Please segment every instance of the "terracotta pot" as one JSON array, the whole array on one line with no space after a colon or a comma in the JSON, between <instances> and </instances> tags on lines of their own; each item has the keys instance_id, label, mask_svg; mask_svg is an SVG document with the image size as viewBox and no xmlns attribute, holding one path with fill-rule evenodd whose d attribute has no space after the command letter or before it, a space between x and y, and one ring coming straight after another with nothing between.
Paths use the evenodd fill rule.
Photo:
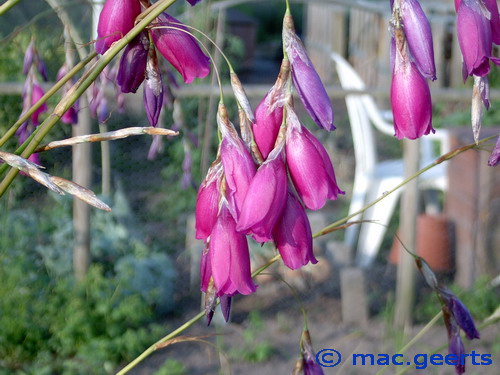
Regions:
<instances>
[{"instance_id":1,"label":"terracotta pot","mask_svg":"<svg viewBox=\"0 0 500 375\"><path fill-rule=\"evenodd\" d=\"M417 237L416 242L417 254L426 260L427 262L434 271L450 271L452 268L452 244L450 230L450 221L444 216L422 214L417 217ZM397 264L399 260L400 249L402 248L401 244L397 238L395 238L389 256L389 262L393 264Z\"/></svg>"}]
</instances>

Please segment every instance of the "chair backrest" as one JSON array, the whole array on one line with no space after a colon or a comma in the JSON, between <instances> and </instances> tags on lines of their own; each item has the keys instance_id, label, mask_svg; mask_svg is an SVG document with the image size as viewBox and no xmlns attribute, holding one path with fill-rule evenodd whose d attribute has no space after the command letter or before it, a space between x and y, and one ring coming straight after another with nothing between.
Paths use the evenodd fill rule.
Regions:
<instances>
[{"instance_id":1,"label":"chair backrest","mask_svg":"<svg viewBox=\"0 0 500 375\"><path fill-rule=\"evenodd\" d=\"M346 103L354 144L355 154L357 169L365 173L370 173L373 169L378 160L375 139L372 124L380 131L386 134L394 135L394 129L392 125L388 123L383 119L377 106L372 97L366 94L348 94L346 97ZM367 88L361 78L347 61L343 57L336 53L331 53L331 58L335 62L338 76L342 87L347 90L358 90L362 91Z\"/></svg>"}]
</instances>

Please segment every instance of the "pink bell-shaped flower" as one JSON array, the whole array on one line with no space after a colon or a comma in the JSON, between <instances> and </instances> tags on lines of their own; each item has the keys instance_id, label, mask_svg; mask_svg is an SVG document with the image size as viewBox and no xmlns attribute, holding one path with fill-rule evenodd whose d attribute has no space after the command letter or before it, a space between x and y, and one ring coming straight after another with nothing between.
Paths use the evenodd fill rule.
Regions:
<instances>
[{"instance_id":1,"label":"pink bell-shaped flower","mask_svg":"<svg viewBox=\"0 0 500 375\"><path fill-rule=\"evenodd\" d=\"M195 226L196 230L196 238L206 240L210 235L217 219L219 208L220 187L223 171L221 163L216 161L210 168L205 179L200 186L197 197L195 213L196 222Z\"/></svg>"},{"instance_id":2,"label":"pink bell-shaped flower","mask_svg":"<svg viewBox=\"0 0 500 375\"><path fill-rule=\"evenodd\" d=\"M338 194L345 194L338 188L331 160L326 151L322 145L307 128L301 125L297 116L291 107L287 107L286 111L287 115L287 121L286 150L288 168L293 182L299 196L302 200L307 208L313 210L317 210L323 207L328 199L335 200Z\"/></svg>"},{"instance_id":3,"label":"pink bell-shaped flower","mask_svg":"<svg viewBox=\"0 0 500 375\"><path fill-rule=\"evenodd\" d=\"M281 216L286 202L287 190L287 177L283 151L283 141L269 155L267 159L258 169L248 189L237 225L237 231L244 233L251 234L257 242L266 242L272 240L272 232L274 227Z\"/></svg>"},{"instance_id":4,"label":"pink bell-shaped flower","mask_svg":"<svg viewBox=\"0 0 500 375\"><path fill-rule=\"evenodd\" d=\"M257 107L255 111L255 120L252 126L254 138L260 152L264 160L265 160L274 147L283 119L283 107L288 98L286 94L285 85L289 82L290 72L290 64L289 60L284 59L281 66L279 75L275 83Z\"/></svg>"},{"instance_id":5,"label":"pink bell-shaped flower","mask_svg":"<svg viewBox=\"0 0 500 375\"><path fill-rule=\"evenodd\" d=\"M398 139L406 138L411 139L415 139L435 131L432 127L432 108L431 97L429 87L427 82L409 56L403 31L396 29L396 46L394 54L394 63L391 87L391 102L394 119L395 135Z\"/></svg>"},{"instance_id":6,"label":"pink bell-shaped flower","mask_svg":"<svg viewBox=\"0 0 500 375\"><path fill-rule=\"evenodd\" d=\"M249 186L256 172L256 166L250 154L243 141L236 134L236 138L232 133L227 132L221 144L221 158L224 169L224 174L226 179L227 189L227 198L234 216L238 220Z\"/></svg>"},{"instance_id":7,"label":"pink bell-shaped flower","mask_svg":"<svg viewBox=\"0 0 500 375\"><path fill-rule=\"evenodd\" d=\"M457 12L457 31L460 48L463 56L463 76L464 80L469 76L473 75L482 77L488 74L490 70L490 60L500 66L500 59L492 57L492 25L491 21L492 17L489 10L481 0L461 0ZM497 15L495 25L498 23L498 8L496 9ZM492 3L489 7L493 9Z\"/></svg>"},{"instance_id":8,"label":"pink bell-shaped flower","mask_svg":"<svg viewBox=\"0 0 500 375\"><path fill-rule=\"evenodd\" d=\"M201 50L193 36L190 35L188 29L179 21L166 13L162 13L158 18L157 26L150 31L155 45L159 51L174 67L183 76L185 83L190 83L196 78L204 78L210 73L210 60Z\"/></svg>"},{"instance_id":9,"label":"pink bell-shaped flower","mask_svg":"<svg viewBox=\"0 0 500 375\"><path fill-rule=\"evenodd\" d=\"M33 105L37 103L43 96L45 94L42 88L39 84L35 83L34 83L32 88L31 99L31 104ZM39 115L44 112L48 110L47 104L45 103L37 109L31 116L31 120L33 124L33 125L37 126L40 124Z\"/></svg>"},{"instance_id":10,"label":"pink bell-shaped flower","mask_svg":"<svg viewBox=\"0 0 500 375\"><path fill-rule=\"evenodd\" d=\"M285 265L293 270L297 269L310 262L314 264L318 262L313 253L313 242L310 224L304 208L291 191L289 190L286 204L283 212L282 217L275 227L273 231L275 245L279 251Z\"/></svg>"},{"instance_id":11,"label":"pink bell-shaped flower","mask_svg":"<svg viewBox=\"0 0 500 375\"><path fill-rule=\"evenodd\" d=\"M245 235L236 231L236 223L229 210L227 202L223 200L219 215L211 234L209 247L212 275L217 292L217 295L226 295L231 296L237 293L247 295L255 292L256 288L251 277L250 260L247 240Z\"/></svg>"},{"instance_id":12,"label":"pink bell-shaped flower","mask_svg":"<svg viewBox=\"0 0 500 375\"><path fill-rule=\"evenodd\" d=\"M432 80L436 80L436 71L434 57L432 34L430 24L418 1L416 0L404 0L401 5L401 15L408 44L411 55L420 71L425 78Z\"/></svg>"},{"instance_id":13,"label":"pink bell-shaped flower","mask_svg":"<svg viewBox=\"0 0 500 375\"><path fill-rule=\"evenodd\" d=\"M96 43L96 53L103 54L109 49L112 44L120 39L133 28L136 17L141 13L141 8L139 0L106 0L99 17L98 28L98 39Z\"/></svg>"}]
</instances>

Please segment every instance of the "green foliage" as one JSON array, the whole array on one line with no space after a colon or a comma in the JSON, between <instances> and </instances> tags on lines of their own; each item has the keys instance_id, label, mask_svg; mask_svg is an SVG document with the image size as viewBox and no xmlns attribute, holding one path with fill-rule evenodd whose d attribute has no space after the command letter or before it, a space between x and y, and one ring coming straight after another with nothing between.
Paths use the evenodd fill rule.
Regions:
<instances>
[{"instance_id":1,"label":"green foliage","mask_svg":"<svg viewBox=\"0 0 500 375\"><path fill-rule=\"evenodd\" d=\"M243 335L244 343L241 347L233 349L230 353L233 358L240 359L250 362L263 362L269 360L276 350L268 340L259 341L259 334L265 330L264 323L259 313L257 310L250 312L248 327L244 330Z\"/></svg>"},{"instance_id":2,"label":"green foliage","mask_svg":"<svg viewBox=\"0 0 500 375\"><path fill-rule=\"evenodd\" d=\"M153 373L153 375L183 375L187 374L186 368L185 367L182 362L178 361L174 359L167 359L160 369Z\"/></svg>"},{"instance_id":3,"label":"green foliage","mask_svg":"<svg viewBox=\"0 0 500 375\"><path fill-rule=\"evenodd\" d=\"M0 211L0 281L0 374L99 374L112 373L119 363L133 359L145 348L164 334L164 328L154 322L158 312L165 312L172 308L175 274L175 270L167 255L147 246L140 241L137 228L134 233L128 229L132 218L124 200L121 204L119 196L115 198L116 210L112 215L94 212L92 233L95 239L94 256L101 264L92 265L85 280L77 284L71 273L72 234L69 213L70 201L61 199L42 213L30 208L7 211Z\"/></svg>"}]
</instances>

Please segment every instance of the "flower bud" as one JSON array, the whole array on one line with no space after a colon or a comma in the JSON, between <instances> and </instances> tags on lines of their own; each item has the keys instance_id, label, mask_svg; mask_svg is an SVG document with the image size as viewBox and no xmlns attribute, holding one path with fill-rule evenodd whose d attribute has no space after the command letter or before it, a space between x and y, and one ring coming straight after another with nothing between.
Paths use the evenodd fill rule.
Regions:
<instances>
[{"instance_id":1,"label":"flower bud","mask_svg":"<svg viewBox=\"0 0 500 375\"><path fill-rule=\"evenodd\" d=\"M236 223L229 211L228 203L223 201L219 215L210 237L210 254L212 273L214 282L218 295L226 295L231 296L237 293L247 295L255 292L256 288L251 277L250 260L247 240L245 235L236 231Z\"/></svg>"},{"instance_id":2,"label":"flower bud","mask_svg":"<svg viewBox=\"0 0 500 375\"><path fill-rule=\"evenodd\" d=\"M287 190L287 177L285 164L283 158L283 143L280 144L269 155L266 161L260 166L250 184L243 204L236 231L244 233L251 234L257 242L266 242L272 240L272 231L278 220L281 216L286 202Z\"/></svg>"},{"instance_id":3,"label":"flower bud","mask_svg":"<svg viewBox=\"0 0 500 375\"><path fill-rule=\"evenodd\" d=\"M295 113L291 107L287 107L287 122L286 151L288 168L293 182L299 196L302 200L307 208L313 210L317 210L321 208L325 205L327 199L335 200L338 194L345 194L338 188L331 160L326 151L322 145L307 128L301 125Z\"/></svg>"},{"instance_id":4,"label":"flower bud","mask_svg":"<svg viewBox=\"0 0 500 375\"><path fill-rule=\"evenodd\" d=\"M145 78L145 74L148 56L149 44L149 40L146 33L142 32L131 42L126 47L120 60L119 69L117 76L117 82L123 93L128 93L130 92L135 93Z\"/></svg>"},{"instance_id":5,"label":"flower bud","mask_svg":"<svg viewBox=\"0 0 500 375\"><path fill-rule=\"evenodd\" d=\"M103 54L109 49L112 44L120 39L133 28L135 19L141 12L141 8L139 0L106 0L99 17L97 34L98 32L98 39L96 43L96 53Z\"/></svg>"},{"instance_id":6,"label":"flower bud","mask_svg":"<svg viewBox=\"0 0 500 375\"><path fill-rule=\"evenodd\" d=\"M469 340L471 340L475 338L479 339L480 335L476 327L473 319L468 309L451 291L444 287L442 287L438 291L448 310L458 325L465 333Z\"/></svg>"},{"instance_id":7,"label":"flower bud","mask_svg":"<svg viewBox=\"0 0 500 375\"><path fill-rule=\"evenodd\" d=\"M201 50L193 36L190 35L188 29L179 21L166 13L162 13L158 18L157 26L150 31L155 45L159 51L174 67L183 77L185 83L190 83L196 78L204 78L210 73L210 60Z\"/></svg>"},{"instance_id":8,"label":"flower bud","mask_svg":"<svg viewBox=\"0 0 500 375\"><path fill-rule=\"evenodd\" d=\"M416 0L404 0L401 6L401 15L410 52L418 68L423 76L428 79L432 80L436 80L436 71L434 59L433 42L431 28L429 22L418 1Z\"/></svg>"},{"instance_id":9,"label":"flower bud","mask_svg":"<svg viewBox=\"0 0 500 375\"><path fill-rule=\"evenodd\" d=\"M310 262L314 264L317 263L313 253L313 242L311 229L309 221L305 211L301 204L290 190L289 190L286 204L281 218L273 230L274 243L279 251L285 265L293 270L297 269Z\"/></svg>"},{"instance_id":10,"label":"flower bud","mask_svg":"<svg viewBox=\"0 0 500 375\"><path fill-rule=\"evenodd\" d=\"M333 122L333 111L330 99L323 84L310 59L308 56L304 46L299 38L294 32L292 16L286 13L283 26L283 40L284 46L291 64L293 81L294 85L298 92L301 100L308 113L318 126L330 131L335 129Z\"/></svg>"},{"instance_id":11,"label":"flower bud","mask_svg":"<svg viewBox=\"0 0 500 375\"><path fill-rule=\"evenodd\" d=\"M23 63L23 75L27 75L33 63L36 52L35 50L34 41L32 40L29 44L26 50Z\"/></svg>"}]
</instances>

